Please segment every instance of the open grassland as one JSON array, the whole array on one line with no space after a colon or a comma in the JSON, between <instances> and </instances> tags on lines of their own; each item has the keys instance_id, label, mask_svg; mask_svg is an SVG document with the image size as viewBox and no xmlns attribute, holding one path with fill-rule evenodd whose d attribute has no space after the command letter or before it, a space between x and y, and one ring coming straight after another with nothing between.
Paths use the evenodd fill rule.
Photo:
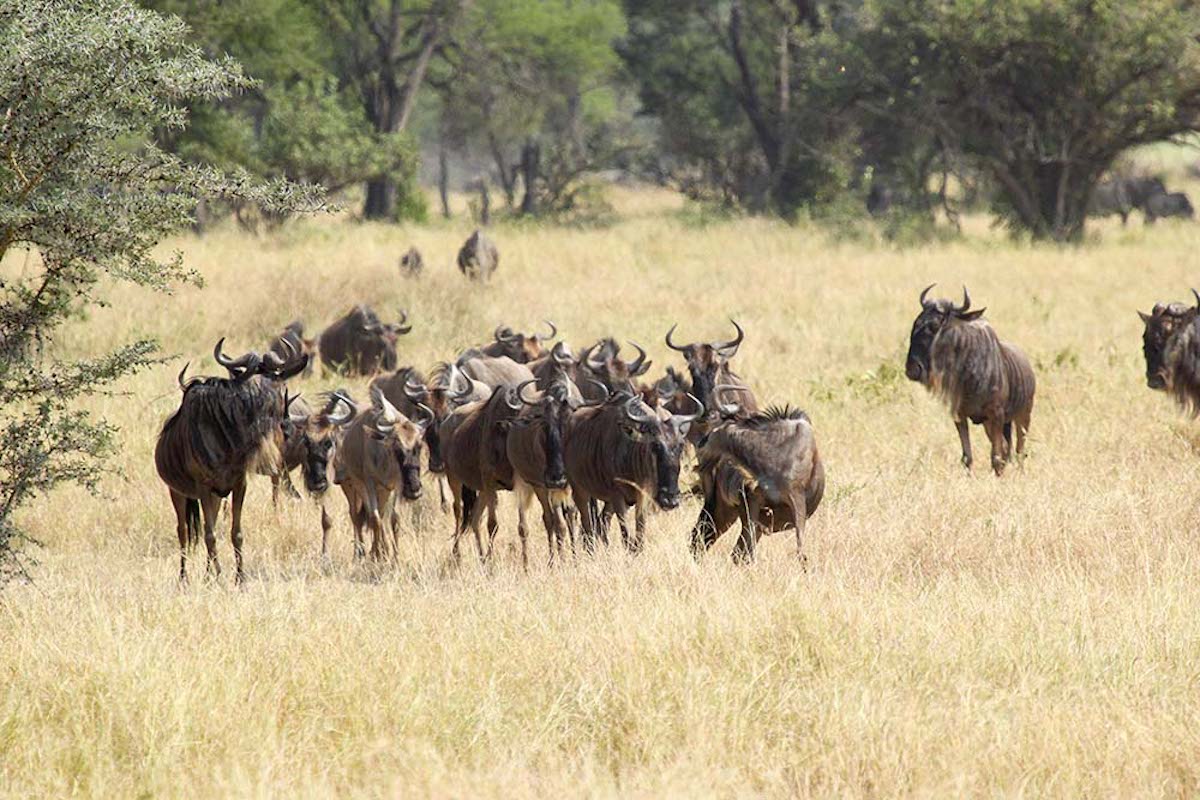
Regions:
<instances>
[{"instance_id":1,"label":"open grassland","mask_svg":"<svg viewBox=\"0 0 1200 800\"><path fill-rule=\"evenodd\" d=\"M0 598L0 792L16 796L571 796L916 795L1193 796L1200 791L1200 435L1144 383L1137 309L1186 296L1197 276L1200 226L1104 227L1102 241L1077 250L1012 245L973 220L966 240L912 249L835 242L825 231L751 219L694 226L651 196L626 197L624 221L607 230L498 227L502 268L488 287L466 286L451 265L468 223L385 228L318 219L261 239L230 232L174 241L208 283L167 297L119 288L112 306L77 324L61 344L68 353L93 353L135 336L154 335L177 360L125 383L126 394L94 403L122 432L121 469L99 499L69 488L40 499L21 520L44 543L34 584L11 586ZM247 586L232 588L227 528L219 535L226 578L179 589L173 514L150 457L158 426L179 400L174 376L184 360L211 375L213 341L228 335L230 351L258 347L294 316L316 329L359 301L412 313L401 360L425 367L487 337L498 322L529 328L550 317L576 347L607 333L645 344L660 369L677 358L661 342L672 321L685 339L725 337L732 315L748 330L735 366L766 401L799 404L811 414L830 477L825 501L807 529L808 572L800 571L791 534L769 537L752 567L731 565L729 535L699 564L686 551L697 503L651 517L646 552L633 559L618 549L549 569L544 538L534 535L530 575L521 574L511 502L505 501L494 569L446 569L451 524L427 490L420 526L406 513L400 563L377 579L352 563L349 524L336 488L333 564L321 567L316 510L297 500L272 513L267 479L254 479L247 503ZM1027 464L996 481L988 471L983 431L975 429L977 474L964 474L948 414L902 373L918 290L936 280L950 294L966 283L1001 335L1026 348L1040 379ZM428 273L418 282L399 279L395 262L410 242L424 250ZM307 397L337 383L317 377L300 385Z\"/></svg>"}]
</instances>

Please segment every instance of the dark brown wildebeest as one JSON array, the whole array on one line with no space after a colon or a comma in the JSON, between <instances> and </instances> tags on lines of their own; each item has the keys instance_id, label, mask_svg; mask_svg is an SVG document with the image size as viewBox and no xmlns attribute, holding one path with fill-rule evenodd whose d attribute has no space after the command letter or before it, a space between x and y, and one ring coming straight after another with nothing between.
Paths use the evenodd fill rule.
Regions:
<instances>
[{"instance_id":1,"label":"dark brown wildebeest","mask_svg":"<svg viewBox=\"0 0 1200 800\"><path fill-rule=\"evenodd\" d=\"M762 534L795 529L798 555L803 561L802 538L807 518L814 513L824 494L825 476L810 420L802 410L777 407L746 417L735 403L721 402L724 392L738 387L714 386L713 398L724 421L716 424L697 451L704 506L692 531L691 549L698 558L736 521L741 521L741 535L733 551L734 560L745 561L754 559L755 545Z\"/></svg>"},{"instance_id":2,"label":"dark brown wildebeest","mask_svg":"<svg viewBox=\"0 0 1200 800\"><path fill-rule=\"evenodd\" d=\"M544 321L549 328L549 334L528 334L517 332L506 326L498 326L493 333L494 341L478 349L483 355L493 357L505 356L518 363L527 364L542 358L545 353L543 342L557 336L557 329L553 322Z\"/></svg>"},{"instance_id":3,"label":"dark brown wildebeest","mask_svg":"<svg viewBox=\"0 0 1200 800\"><path fill-rule=\"evenodd\" d=\"M526 515L530 499L536 496L542 509L542 516L547 532L550 561L562 554L565 523L573 514L568 498L564 454L565 435L573 412L584 403L576 386L561 373L545 391L526 393L532 386L527 382L517 387L516 396L525 406L510 426L506 444L508 459L513 471L519 518L518 531L521 542L523 564L527 565L526 542L527 538ZM570 544L574 550L574 538Z\"/></svg>"},{"instance_id":4,"label":"dark brown wildebeest","mask_svg":"<svg viewBox=\"0 0 1200 800\"><path fill-rule=\"evenodd\" d=\"M281 359L286 360L291 357L290 353L302 353L309 358L303 374L307 376L312 372L318 347L315 339L304 338L304 326L302 320L294 320L287 325L280 334L271 341L268 347L269 351L274 353Z\"/></svg>"},{"instance_id":5,"label":"dark brown wildebeest","mask_svg":"<svg viewBox=\"0 0 1200 800\"><path fill-rule=\"evenodd\" d=\"M611 394L619 392L636 393L637 389L634 379L644 375L654 363L647 359L646 351L635 342L629 342L638 352L638 357L631 362L620 358L620 346L613 338L607 337L585 349L581 355L577 371L578 385L585 398L591 401L603 399L596 384L601 384Z\"/></svg>"},{"instance_id":6,"label":"dark brown wildebeest","mask_svg":"<svg viewBox=\"0 0 1200 800\"><path fill-rule=\"evenodd\" d=\"M506 356L493 357L484 355L477 350L468 350L459 356L456 363L460 370L469 378L493 389L503 386L513 386L535 377L527 365L517 362Z\"/></svg>"},{"instance_id":7,"label":"dark brown wildebeest","mask_svg":"<svg viewBox=\"0 0 1200 800\"><path fill-rule=\"evenodd\" d=\"M515 398L515 387L502 385L495 388L487 400L471 402L456 409L442 422L440 434L446 473L454 501L455 529L452 556L457 563L460 555L459 539L469 525L472 529L478 554L482 561L489 560L497 530L496 507L498 491L513 489L513 472L507 456L506 439L511 422L521 408L521 402ZM485 509L488 513L488 548L484 549L481 538L480 521Z\"/></svg>"},{"instance_id":8,"label":"dark brown wildebeest","mask_svg":"<svg viewBox=\"0 0 1200 800\"><path fill-rule=\"evenodd\" d=\"M362 557L364 550L362 530L365 524L372 532L371 558L381 560L387 556L388 546L383 525L393 514L392 493L399 491L406 500L417 500L421 494L421 455L425 428L434 418L429 408L418 405L419 417L411 419L400 413L376 386L371 389L372 405L360 409L357 417L347 429L335 461L335 482L339 484L346 498L355 536L354 549L355 557ZM396 553L398 534L392 526L392 554Z\"/></svg>"},{"instance_id":9,"label":"dark brown wildebeest","mask_svg":"<svg viewBox=\"0 0 1200 800\"><path fill-rule=\"evenodd\" d=\"M1015 346L1000 340L992 328L982 317L985 309L971 311L969 295L965 287L962 306L956 306L948 299L926 300L932 284L920 293L921 311L913 323L905 372L908 379L920 383L947 404L957 427L962 447L962 461L969 471L973 462L968 423L983 424L991 445L991 464L997 476L1001 475L1006 462L1024 453L1025 438L1030 425L1036 385L1034 373L1026 356ZM1013 452L1013 427L1016 431L1016 448Z\"/></svg>"},{"instance_id":10,"label":"dark brown wildebeest","mask_svg":"<svg viewBox=\"0 0 1200 800\"><path fill-rule=\"evenodd\" d=\"M1173 217L1179 217L1189 219L1194 218L1194 210L1187 195L1182 192L1173 192L1153 196L1147 199L1143 207L1146 224L1153 224L1158 218Z\"/></svg>"},{"instance_id":11,"label":"dark brown wildebeest","mask_svg":"<svg viewBox=\"0 0 1200 800\"><path fill-rule=\"evenodd\" d=\"M499 266L499 253L495 243L477 228L468 238L460 249L457 258L457 264L461 273L469 279L474 280L488 280Z\"/></svg>"},{"instance_id":12,"label":"dark brown wildebeest","mask_svg":"<svg viewBox=\"0 0 1200 800\"><path fill-rule=\"evenodd\" d=\"M412 325L407 325L407 313L402 310L400 323L383 323L372 309L364 305L357 305L319 334L318 346L322 362L330 370L352 375L372 376L382 371L396 370L398 360L396 348L398 336L411 332Z\"/></svg>"},{"instance_id":13,"label":"dark brown wildebeest","mask_svg":"<svg viewBox=\"0 0 1200 800\"><path fill-rule=\"evenodd\" d=\"M1088 213L1093 216L1107 216L1116 214L1121 217L1122 225L1126 224L1130 213L1135 209L1139 209L1146 213L1146 205L1150 199L1168 193L1160 178L1149 176L1123 176L1117 175L1098 183L1089 198Z\"/></svg>"},{"instance_id":14,"label":"dark brown wildebeest","mask_svg":"<svg viewBox=\"0 0 1200 800\"><path fill-rule=\"evenodd\" d=\"M326 405L315 413L298 397L290 402L282 425L283 437L282 468L271 476L273 502L277 504L280 485L285 484L292 491L289 475L296 467L301 467L306 492L318 502L321 513L322 537L321 554L327 555L328 534L332 524L324 504L324 495L328 487L331 467L341 436L342 428L352 421L357 412L354 402L349 396L339 390L328 395Z\"/></svg>"},{"instance_id":15,"label":"dark brown wildebeest","mask_svg":"<svg viewBox=\"0 0 1200 800\"><path fill-rule=\"evenodd\" d=\"M273 471L278 469L282 444L282 421L286 413L282 382L304 370L308 357L298 353L288 362L271 352L261 355L250 352L234 360L223 355L223 338L214 347L214 359L228 371L229 378L199 378L183 383L183 372L179 373L183 394L179 409L165 422L155 447L155 463L159 475L168 487L176 515L180 555L180 580L186 580L187 550L199 540L201 509L209 573L220 575L214 531L221 498L232 495L231 539L235 556L237 582L244 580L241 521L248 474L263 466Z\"/></svg>"},{"instance_id":16,"label":"dark brown wildebeest","mask_svg":"<svg viewBox=\"0 0 1200 800\"><path fill-rule=\"evenodd\" d=\"M1144 324L1143 344L1147 383L1150 388L1167 392L1183 411L1195 417L1200 412L1200 323L1200 294L1193 290L1197 305L1191 306L1182 303L1156 304L1150 314L1138 313Z\"/></svg>"},{"instance_id":17,"label":"dark brown wildebeest","mask_svg":"<svg viewBox=\"0 0 1200 800\"><path fill-rule=\"evenodd\" d=\"M692 404L688 395L692 393L692 386L690 380L678 372L673 366L668 366L663 377L659 378L652 386L653 397L668 410L672 413L683 413Z\"/></svg>"},{"instance_id":18,"label":"dark brown wildebeest","mask_svg":"<svg viewBox=\"0 0 1200 800\"><path fill-rule=\"evenodd\" d=\"M681 353L685 358L691 378L691 392L709 409L709 417L716 413L711 401L712 388L718 384L737 387L728 393L737 397L733 398L745 414L752 415L758 412L757 401L745 382L731 370L728 363L736 354L745 337L744 331L736 321L730 320L736 331L736 338L725 342L699 343L680 345L673 342L672 336L677 326L673 325L664 339L668 347Z\"/></svg>"},{"instance_id":19,"label":"dark brown wildebeest","mask_svg":"<svg viewBox=\"0 0 1200 800\"><path fill-rule=\"evenodd\" d=\"M641 551L644 538L646 501L652 499L663 510L675 509L679 503L678 480L681 454L689 426L704 413L703 405L693 397L696 413L685 415L662 415L646 406L639 396L621 391L599 405L581 408L572 415L564 442L564 463L575 506L583 519L583 545L591 552L601 523L596 512L598 502L606 504L608 511L616 515L626 547L632 552ZM631 507L635 509L636 528L634 538L629 537L627 514Z\"/></svg>"},{"instance_id":20,"label":"dark brown wildebeest","mask_svg":"<svg viewBox=\"0 0 1200 800\"><path fill-rule=\"evenodd\" d=\"M574 357L569 348L564 342L559 341L542 358L527 364L537 380L537 388L544 391L552 385L562 376L573 384L578 380L578 362Z\"/></svg>"},{"instance_id":21,"label":"dark brown wildebeest","mask_svg":"<svg viewBox=\"0 0 1200 800\"><path fill-rule=\"evenodd\" d=\"M420 276L424 268L423 258L420 252L415 246L411 246L407 252L402 255L399 264L399 270L403 276L415 278Z\"/></svg>"}]
</instances>

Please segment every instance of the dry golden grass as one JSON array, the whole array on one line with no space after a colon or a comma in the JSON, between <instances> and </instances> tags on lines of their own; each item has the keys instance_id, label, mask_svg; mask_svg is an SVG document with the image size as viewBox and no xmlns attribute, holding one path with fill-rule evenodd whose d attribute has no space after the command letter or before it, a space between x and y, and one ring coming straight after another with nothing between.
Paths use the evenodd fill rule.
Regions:
<instances>
[{"instance_id":1,"label":"dry golden grass","mask_svg":"<svg viewBox=\"0 0 1200 800\"><path fill-rule=\"evenodd\" d=\"M450 266L468 223L389 228L317 220L259 240L230 232L175 242L209 283L165 298L122 287L113 307L74 327L62 347L89 354L139 334L154 334L179 360L126 383L129 394L94 404L123 429L122 478L108 481L104 499L66 488L28 507L21 520L44 544L34 584L9 587L0 600L0 793L30 796L577 796L914 795L1193 796L1200 791L1200 482L1196 428L1144 385L1137 308L1188 295L1200 242L1200 228L1183 224L1104 226L1104 242L1075 250L1009 244L973 220L967 241L907 250L835 242L819 230L748 219L690 228L662 202L639 194L636 213L607 231L498 227L502 267L490 287L467 286ZM633 559L618 550L549 570L539 530L530 575L520 573L511 503L504 506L495 569L444 570L451 525L426 494L423 525L406 524L400 565L376 581L351 563L349 527L340 493L331 494L337 525L332 567L321 570L317 518L310 504L290 501L273 514L266 479L253 480L247 520L248 585L177 585L174 519L150 457L158 426L179 400L174 377L182 359L211 374L211 343L226 334L232 350L256 346L296 315L317 328L359 300L413 314L402 360L425 366L485 337L499 321L529 328L548 316L576 344L610 332L648 346L658 369L674 361L661 336L675 320L686 338L724 336L731 315L748 329L736 366L767 401L796 403L810 411L829 470L828 493L807 534L808 572L799 571L791 535L771 536L750 568L730 564L728 536L698 565L686 551L696 505L651 517L647 552ZM950 292L965 282L1000 333L1028 350L1040 382L1027 465L996 481L986 470L986 444L976 428L977 474L964 475L947 413L901 372L918 290L936 279ZM424 250L429 270L419 282L400 280L395 263L410 241ZM221 531L221 557L231 567L227 531ZM332 384L317 378L302 386L310 394Z\"/></svg>"}]
</instances>

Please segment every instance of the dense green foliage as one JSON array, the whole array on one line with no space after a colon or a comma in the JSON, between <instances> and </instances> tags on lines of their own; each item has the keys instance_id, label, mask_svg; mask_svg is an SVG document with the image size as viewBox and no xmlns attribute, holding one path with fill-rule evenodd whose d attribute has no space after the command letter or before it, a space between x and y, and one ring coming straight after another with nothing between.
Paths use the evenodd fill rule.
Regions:
<instances>
[{"instance_id":1,"label":"dense green foliage","mask_svg":"<svg viewBox=\"0 0 1200 800\"><path fill-rule=\"evenodd\" d=\"M113 381L154 362L155 343L143 339L91 357L66 358L53 345L58 330L70 317L101 301L96 289L102 276L163 290L180 281L195 279L177 257L163 263L151 252L163 236L189 223L199 198L228 203L250 203L276 214L315 206L317 193L283 182L262 186L243 174L229 177L210 167L191 164L151 143L152 131L182 131L187 119L180 103L197 99L216 100L248 85L239 68L231 60L211 61L190 45L184 24L119 0L0 0L0 261L11 255L0 273L0 580L19 568L10 547L21 534L12 526L12 514L23 502L65 480L94 487L99 475L97 460L112 448L112 428L74 407L80 397L109 390Z\"/></svg>"}]
</instances>

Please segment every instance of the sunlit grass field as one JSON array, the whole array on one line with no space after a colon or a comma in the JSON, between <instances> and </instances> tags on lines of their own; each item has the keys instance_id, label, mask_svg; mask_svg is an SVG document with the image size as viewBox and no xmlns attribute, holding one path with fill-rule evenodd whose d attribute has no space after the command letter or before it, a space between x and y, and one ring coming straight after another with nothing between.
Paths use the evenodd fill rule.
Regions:
<instances>
[{"instance_id":1,"label":"sunlit grass field","mask_svg":"<svg viewBox=\"0 0 1200 800\"><path fill-rule=\"evenodd\" d=\"M117 287L112 305L71 326L59 345L66 354L96 353L138 336L157 336L171 362L130 380L94 406L121 429L120 470L98 498L70 488L36 500L20 520L41 542L32 584L12 585L0 595L0 792L12 796L622 796L1196 796L1200 785L1200 430L1144 384L1138 309L1188 294L1199 281L1200 226L1101 223L1088 246L1070 249L1016 244L972 218L962 240L907 249L759 219L704 220L657 193L624 194L616 226L592 230L498 224L501 269L488 286L467 285L452 266L468 220L382 227L321 218L256 238L231 230L173 241L208 284L166 296ZM730 563L731 534L698 564L686 550L697 502L651 517L646 552L633 558L618 548L549 569L540 526L535 526L530 574L521 573L512 503L505 499L494 567L447 568L452 524L428 480L419 521L405 512L399 563L376 577L354 563L344 500L334 487L332 564L320 564L318 511L307 501L287 501L273 512L266 478L254 478L247 502L247 586L233 588L227 516L218 535L226 577L179 587L173 512L151 461L156 432L180 399L174 376L187 360L195 373L215 374L211 345L226 335L230 352L263 347L274 331L298 316L314 331L360 301L389 316L408 308L414 332L402 340L402 362L426 367L488 337L498 322L529 329L551 318L576 350L603 334L638 341L652 353L654 376L679 359L662 341L674 321L683 340L728 338L733 316L748 332L734 366L765 402L798 404L810 413L829 475L825 501L809 524L802 572L790 533L768 538L751 567ZM902 372L918 291L932 281L956 297L964 282L999 333L1028 352L1039 381L1027 462L998 480L989 474L983 430L975 428L976 474L964 473L949 415ZM401 279L396 262L411 243L423 250L428 268L419 281ZM340 383L362 397L366 382L317 377L298 384L307 397Z\"/></svg>"}]
</instances>

